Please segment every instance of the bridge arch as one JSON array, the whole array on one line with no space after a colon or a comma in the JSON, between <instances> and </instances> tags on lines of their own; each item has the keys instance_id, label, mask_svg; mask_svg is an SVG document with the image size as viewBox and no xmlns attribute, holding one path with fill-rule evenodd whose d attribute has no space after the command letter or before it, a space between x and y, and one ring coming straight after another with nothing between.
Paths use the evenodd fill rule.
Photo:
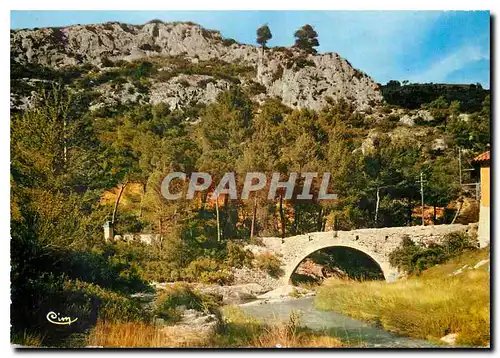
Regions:
<instances>
[{"instance_id":1,"label":"bridge arch","mask_svg":"<svg viewBox=\"0 0 500 358\"><path fill-rule=\"evenodd\" d=\"M287 284L291 283L291 279L292 275L301 263L308 257L318 251L330 248L345 248L359 253L371 259L373 262L379 269L383 275L386 281L393 281L398 275L397 269L393 268L385 257L377 253L371 251L364 247L360 247L359 245L344 242L340 243L330 243L326 245L313 245L295 254L292 259L285 263L283 270L284 273L283 278L284 283Z\"/></svg>"}]
</instances>

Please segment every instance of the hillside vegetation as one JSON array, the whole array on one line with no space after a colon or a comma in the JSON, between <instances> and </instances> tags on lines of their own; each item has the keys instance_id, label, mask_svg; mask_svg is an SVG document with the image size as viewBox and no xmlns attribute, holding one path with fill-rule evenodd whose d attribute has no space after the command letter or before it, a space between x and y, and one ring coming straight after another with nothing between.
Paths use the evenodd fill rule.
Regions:
<instances>
[{"instance_id":1,"label":"hillside vegetation","mask_svg":"<svg viewBox=\"0 0 500 358\"><path fill-rule=\"evenodd\" d=\"M442 97L448 102L460 101L462 111L470 113L480 110L482 103L489 94L488 90L482 88L481 84L465 84L461 85L445 84L435 84L431 83L423 84L415 83L402 85L399 81L390 81L385 85L381 86L381 91L385 101L389 104L409 109L418 109L423 105L430 103Z\"/></svg>"}]
</instances>

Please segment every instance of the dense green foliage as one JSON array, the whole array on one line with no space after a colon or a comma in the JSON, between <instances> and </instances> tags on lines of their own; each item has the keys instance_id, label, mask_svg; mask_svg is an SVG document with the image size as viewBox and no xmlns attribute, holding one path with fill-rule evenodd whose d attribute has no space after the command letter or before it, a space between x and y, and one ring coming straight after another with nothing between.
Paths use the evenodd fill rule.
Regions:
<instances>
[{"instance_id":1,"label":"dense green foliage","mask_svg":"<svg viewBox=\"0 0 500 358\"><path fill-rule=\"evenodd\" d=\"M449 103L453 101L459 101L461 105L461 109L465 112L471 113L480 110L483 102L489 93L489 91L482 88L480 84L461 85L441 84L435 84L431 83L425 84L402 84L398 81L388 81L386 85L381 86L382 95L387 103L409 109L417 109L424 105L432 102L442 96Z\"/></svg>"},{"instance_id":2,"label":"dense green foliage","mask_svg":"<svg viewBox=\"0 0 500 358\"><path fill-rule=\"evenodd\" d=\"M294 34L295 39L296 37L295 43L295 47L296 47L308 53L314 53L318 52L313 48L319 46L318 35L311 25L307 24L298 29Z\"/></svg>"},{"instance_id":3,"label":"dense green foliage","mask_svg":"<svg viewBox=\"0 0 500 358\"><path fill-rule=\"evenodd\" d=\"M268 273L274 277L279 277L283 274L281 268L281 260L277 257L271 254L261 254L256 257L256 266L260 269Z\"/></svg>"},{"instance_id":4,"label":"dense green foliage","mask_svg":"<svg viewBox=\"0 0 500 358\"><path fill-rule=\"evenodd\" d=\"M414 243L409 237L404 237L399 247L389 254L389 260L392 266L396 267L402 271L412 274L417 274L428 268L446 261L468 250L475 250L479 247L476 239L465 233L456 232L446 235L442 243L434 243L427 245Z\"/></svg>"},{"instance_id":5,"label":"dense green foliage","mask_svg":"<svg viewBox=\"0 0 500 358\"><path fill-rule=\"evenodd\" d=\"M256 34L257 35L256 42L262 46L264 49L268 41L272 38L272 34L270 30L268 25L267 24L258 28Z\"/></svg>"}]
</instances>

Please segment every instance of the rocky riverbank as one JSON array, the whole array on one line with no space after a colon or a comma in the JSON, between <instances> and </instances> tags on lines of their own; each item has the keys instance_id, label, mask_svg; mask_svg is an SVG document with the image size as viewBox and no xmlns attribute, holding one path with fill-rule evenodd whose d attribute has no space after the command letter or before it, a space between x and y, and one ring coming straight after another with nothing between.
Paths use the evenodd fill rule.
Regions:
<instances>
[{"instance_id":1,"label":"rocky riverbank","mask_svg":"<svg viewBox=\"0 0 500 358\"><path fill-rule=\"evenodd\" d=\"M296 287L291 285L277 286L272 290L257 283L246 283L226 286L214 285L209 285L198 283L183 283L191 290L201 295L208 295L216 298L221 306L237 306L260 305L279 302L284 302L302 297L309 297L315 294L313 291L304 288ZM175 323L157 316L154 319L154 324L159 327L167 333L173 330L180 332L188 338L197 337L207 338L218 332L223 325L223 320L221 315L196 309L189 308L184 305L179 305L175 309L178 313L178 318ZM178 283L154 283L156 293L143 293L132 296L141 301L145 309L151 312L155 312L157 303L157 298L167 291L175 287Z\"/></svg>"}]
</instances>

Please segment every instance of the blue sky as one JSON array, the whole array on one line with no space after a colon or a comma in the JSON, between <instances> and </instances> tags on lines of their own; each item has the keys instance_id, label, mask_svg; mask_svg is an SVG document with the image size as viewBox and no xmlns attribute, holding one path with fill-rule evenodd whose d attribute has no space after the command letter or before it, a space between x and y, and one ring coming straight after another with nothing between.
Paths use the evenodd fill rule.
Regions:
<instances>
[{"instance_id":1,"label":"blue sky","mask_svg":"<svg viewBox=\"0 0 500 358\"><path fill-rule=\"evenodd\" d=\"M11 29L99 23L109 21L119 21L134 24L141 24L153 19L168 21L193 21L207 28L220 30L225 37L230 37L244 43L255 44L255 30L261 25L267 23L274 35L268 46L290 46L294 43L293 34L296 29L306 23L312 24L319 35L319 52L337 52L355 67L365 72L381 84L393 79L415 82L452 83L481 83L485 88L489 88L490 59L490 25L489 12L442 11L12 11L11 16Z\"/></svg>"}]
</instances>

